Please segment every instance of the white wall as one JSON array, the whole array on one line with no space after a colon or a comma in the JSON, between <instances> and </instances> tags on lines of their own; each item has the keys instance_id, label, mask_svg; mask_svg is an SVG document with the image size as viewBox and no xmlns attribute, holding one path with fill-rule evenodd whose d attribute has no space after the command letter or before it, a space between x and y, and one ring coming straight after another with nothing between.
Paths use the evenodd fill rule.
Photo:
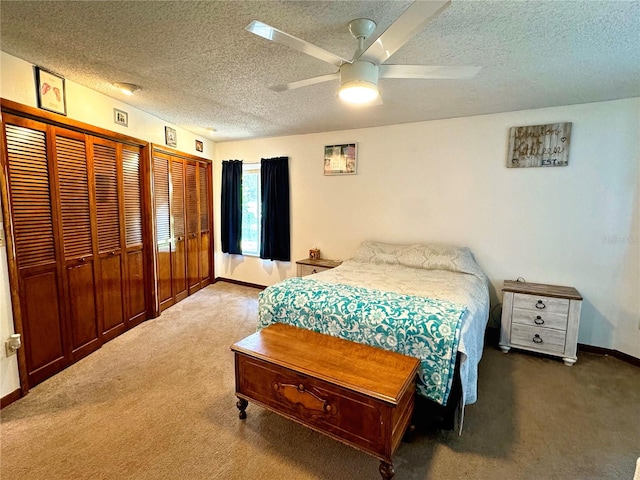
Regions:
<instances>
[{"instance_id":1,"label":"white wall","mask_svg":"<svg viewBox=\"0 0 640 480\"><path fill-rule=\"evenodd\" d=\"M214 143L191 132L153 116L118 100L99 93L67 79L65 83L67 106L67 117L71 119L161 145L165 144L164 126L169 126L177 130L177 150L210 159L214 156ZM4 52L0 52L1 81L0 86L0 94L3 98L33 107L37 107L35 80L33 65ZM114 123L113 107L128 112L128 128ZM195 139L203 141L203 152L196 152L195 147ZM127 97L114 88L114 96ZM142 90L134 95L144 97L144 85Z\"/></svg>"},{"instance_id":2,"label":"white wall","mask_svg":"<svg viewBox=\"0 0 640 480\"><path fill-rule=\"evenodd\" d=\"M264 285L295 275L295 259L306 258L309 247L319 246L323 258L347 259L364 238L395 242L435 242L469 246L492 281L494 301L501 299L502 280L524 277L526 281L575 286L585 298L578 342L615 349L640 357L639 201L638 196L639 170L640 98L615 101L382 127L217 144L214 177L214 201L220 198L221 160L238 158L248 162L280 155L290 156L292 247L292 263L262 261L253 257L229 256L220 252L219 227L220 214L216 214L216 276ZM569 167L509 169L505 167L509 127L560 122L573 122ZM323 145L358 142L358 173L354 176L323 176Z\"/></svg>"},{"instance_id":3,"label":"white wall","mask_svg":"<svg viewBox=\"0 0 640 480\"><path fill-rule=\"evenodd\" d=\"M162 120L124 103L77 84L67 79L65 83L67 104L67 117L71 119L150 142L165 145L164 127L169 126L177 130L177 150L212 160L215 146L213 142ZM7 358L4 352L4 342L14 330L9 291L8 271L6 260L6 246L1 246L0 252L0 398L19 388L16 357ZM33 65L0 51L0 97L33 107L37 107L36 91ZM113 107L128 112L128 127L119 126L113 122ZM203 152L195 152L195 138L203 141ZM138 94L144 96L144 90Z\"/></svg>"}]
</instances>

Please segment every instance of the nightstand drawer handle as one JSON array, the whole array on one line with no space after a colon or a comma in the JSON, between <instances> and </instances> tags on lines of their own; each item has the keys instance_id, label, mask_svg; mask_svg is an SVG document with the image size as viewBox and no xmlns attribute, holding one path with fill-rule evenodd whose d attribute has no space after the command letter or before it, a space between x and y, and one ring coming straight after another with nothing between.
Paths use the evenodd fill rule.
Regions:
<instances>
[{"instance_id":1,"label":"nightstand drawer handle","mask_svg":"<svg viewBox=\"0 0 640 480\"><path fill-rule=\"evenodd\" d=\"M312 270L312 274L314 274L318 273L316 269L315 268Z\"/></svg>"},{"instance_id":2,"label":"nightstand drawer handle","mask_svg":"<svg viewBox=\"0 0 640 480\"><path fill-rule=\"evenodd\" d=\"M538 316L534 319L534 323L537 325L543 325L545 323L543 319L539 316Z\"/></svg>"},{"instance_id":3,"label":"nightstand drawer handle","mask_svg":"<svg viewBox=\"0 0 640 480\"><path fill-rule=\"evenodd\" d=\"M533 342L537 344L541 344L543 343L543 339L537 334L536 333L532 340Z\"/></svg>"},{"instance_id":4,"label":"nightstand drawer handle","mask_svg":"<svg viewBox=\"0 0 640 480\"><path fill-rule=\"evenodd\" d=\"M546 306L543 302L542 300L538 300L536 304L536 308L538 309L542 309L546 308Z\"/></svg>"}]
</instances>

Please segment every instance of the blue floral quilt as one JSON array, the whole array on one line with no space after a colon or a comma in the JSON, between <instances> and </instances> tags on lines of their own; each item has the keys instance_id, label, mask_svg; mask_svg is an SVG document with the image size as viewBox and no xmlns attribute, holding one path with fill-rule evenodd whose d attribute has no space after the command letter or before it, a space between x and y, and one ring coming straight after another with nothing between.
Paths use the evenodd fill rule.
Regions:
<instances>
[{"instance_id":1,"label":"blue floral quilt","mask_svg":"<svg viewBox=\"0 0 640 480\"><path fill-rule=\"evenodd\" d=\"M394 351L417 358L422 362L418 374L417 393L441 404L445 404L453 382L457 351L460 338L461 322L466 306L446 301L417 296L405 295L355 286L325 282L307 277L301 278L295 277L266 288L259 296L259 330L275 322L284 323L380 348Z\"/></svg>"}]
</instances>

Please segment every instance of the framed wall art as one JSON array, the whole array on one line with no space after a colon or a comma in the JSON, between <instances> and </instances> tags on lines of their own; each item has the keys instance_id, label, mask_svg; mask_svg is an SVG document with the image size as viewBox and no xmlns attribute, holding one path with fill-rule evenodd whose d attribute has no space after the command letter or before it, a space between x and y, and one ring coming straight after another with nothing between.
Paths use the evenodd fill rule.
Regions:
<instances>
[{"instance_id":1,"label":"framed wall art","mask_svg":"<svg viewBox=\"0 0 640 480\"><path fill-rule=\"evenodd\" d=\"M568 166L572 122L561 123L529 126L514 127L510 128L507 164L507 168L538 167L545 167Z\"/></svg>"},{"instance_id":2,"label":"framed wall art","mask_svg":"<svg viewBox=\"0 0 640 480\"><path fill-rule=\"evenodd\" d=\"M198 140L195 140L195 147L196 151L201 152L203 152L203 142Z\"/></svg>"},{"instance_id":3,"label":"framed wall art","mask_svg":"<svg viewBox=\"0 0 640 480\"><path fill-rule=\"evenodd\" d=\"M128 127L128 113L124 111L115 108L113 109L114 113L114 123L115 123L122 126Z\"/></svg>"},{"instance_id":4,"label":"framed wall art","mask_svg":"<svg viewBox=\"0 0 640 480\"><path fill-rule=\"evenodd\" d=\"M170 127L166 126L165 127L165 142L167 146L176 147L177 145L177 135L176 130Z\"/></svg>"},{"instance_id":5,"label":"framed wall art","mask_svg":"<svg viewBox=\"0 0 640 480\"><path fill-rule=\"evenodd\" d=\"M37 92L37 103L39 108L66 116L66 102L65 79L62 77L39 67L35 67L36 84Z\"/></svg>"},{"instance_id":6,"label":"framed wall art","mask_svg":"<svg viewBox=\"0 0 640 480\"><path fill-rule=\"evenodd\" d=\"M341 175L356 174L357 168L357 160L356 143L350 143L348 144L330 145L324 147L324 175Z\"/></svg>"}]
</instances>

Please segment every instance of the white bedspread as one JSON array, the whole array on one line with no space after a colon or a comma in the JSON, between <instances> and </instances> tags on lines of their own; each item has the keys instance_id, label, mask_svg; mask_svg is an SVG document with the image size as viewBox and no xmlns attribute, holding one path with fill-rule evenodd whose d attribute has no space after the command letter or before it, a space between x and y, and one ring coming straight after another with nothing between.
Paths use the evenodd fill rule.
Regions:
<instances>
[{"instance_id":1,"label":"white bedspread","mask_svg":"<svg viewBox=\"0 0 640 480\"><path fill-rule=\"evenodd\" d=\"M414 268L401 265L378 263L365 263L353 260L347 260L339 267L316 274L314 277L326 282L339 283L405 294L424 296L453 302L466 305L467 309L462 318L461 337L458 350L461 355L460 370L463 394L462 405L475 403L477 396L477 368L482 355L485 329L488 321L489 307L488 280L480 269L474 273L464 273L435 269Z\"/></svg>"}]
</instances>

